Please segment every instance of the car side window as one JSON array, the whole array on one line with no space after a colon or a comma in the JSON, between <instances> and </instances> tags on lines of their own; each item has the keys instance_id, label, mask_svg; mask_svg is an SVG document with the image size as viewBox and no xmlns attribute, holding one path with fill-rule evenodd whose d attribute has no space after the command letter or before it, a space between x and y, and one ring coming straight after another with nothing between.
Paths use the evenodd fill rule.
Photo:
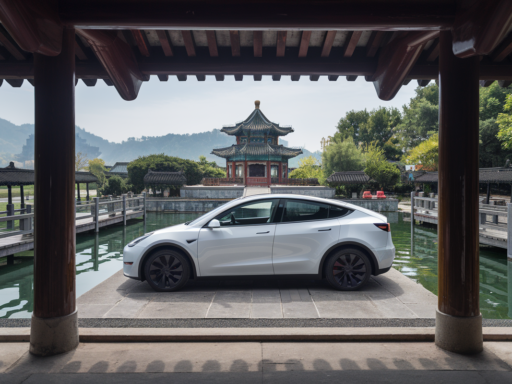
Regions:
<instances>
[{"instance_id":1,"label":"car side window","mask_svg":"<svg viewBox=\"0 0 512 384\"><path fill-rule=\"evenodd\" d=\"M284 209L283 215L282 222L293 222L306 221L327 219L329 211L329 205L320 203L298 200L287 200Z\"/></svg>"},{"instance_id":2,"label":"car side window","mask_svg":"<svg viewBox=\"0 0 512 384\"><path fill-rule=\"evenodd\" d=\"M268 200L264 200L254 201L244 204L239 205L228 210L219 215L215 219L219 220L221 227L228 226L254 225L271 223L272 222L276 207L280 199L272 199Z\"/></svg>"},{"instance_id":3,"label":"car side window","mask_svg":"<svg viewBox=\"0 0 512 384\"><path fill-rule=\"evenodd\" d=\"M353 210L343 207L339 206L335 206L331 205L329 208L329 218L337 218L345 216L353 212Z\"/></svg>"}]
</instances>

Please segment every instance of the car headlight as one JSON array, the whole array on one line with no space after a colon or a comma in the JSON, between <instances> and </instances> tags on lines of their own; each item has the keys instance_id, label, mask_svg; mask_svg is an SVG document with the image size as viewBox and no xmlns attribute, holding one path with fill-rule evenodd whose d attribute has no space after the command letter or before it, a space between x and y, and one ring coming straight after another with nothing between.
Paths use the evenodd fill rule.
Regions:
<instances>
[{"instance_id":1,"label":"car headlight","mask_svg":"<svg viewBox=\"0 0 512 384\"><path fill-rule=\"evenodd\" d=\"M145 235L138 238L137 238L128 244L129 247L133 247L134 246L140 242L147 238L153 234L153 232L145 234Z\"/></svg>"}]
</instances>

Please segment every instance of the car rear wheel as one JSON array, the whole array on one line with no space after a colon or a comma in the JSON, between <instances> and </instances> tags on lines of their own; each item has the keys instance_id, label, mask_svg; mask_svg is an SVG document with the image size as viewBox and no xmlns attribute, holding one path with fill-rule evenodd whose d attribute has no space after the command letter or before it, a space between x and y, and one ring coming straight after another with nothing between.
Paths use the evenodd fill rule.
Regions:
<instances>
[{"instance_id":1,"label":"car rear wheel","mask_svg":"<svg viewBox=\"0 0 512 384\"><path fill-rule=\"evenodd\" d=\"M178 252L173 250L164 249L156 252L148 258L145 264L145 277L148 283L155 291L166 292L170 292L178 290L186 284L190 275L190 269L188 261L185 256Z\"/></svg>"},{"instance_id":2,"label":"car rear wheel","mask_svg":"<svg viewBox=\"0 0 512 384\"><path fill-rule=\"evenodd\" d=\"M371 265L367 256L362 252L357 249L347 248L335 252L334 254L329 257L325 266L325 275L328 282L334 289L345 291L351 291L359 289L367 283L371 275Z\"/></svg>"}]
</instances>

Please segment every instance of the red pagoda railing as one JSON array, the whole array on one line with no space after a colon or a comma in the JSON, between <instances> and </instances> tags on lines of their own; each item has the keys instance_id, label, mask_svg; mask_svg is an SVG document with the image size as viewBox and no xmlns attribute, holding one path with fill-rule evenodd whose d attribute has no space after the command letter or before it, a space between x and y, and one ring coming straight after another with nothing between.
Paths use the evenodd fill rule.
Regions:
<instances>
[{"instance_id":1,"label":"red pagoda railing","mask_svg":"<svg viewBox=\"0 0 512 384\"><path fill-rule=\"evenodd\" d=\"M237 177L235 178L203 178L201 184L207 186L211 186L230 185L239 184L243 185L244 183L244 179L242 178Z\"/></svg>"}]
</instances>

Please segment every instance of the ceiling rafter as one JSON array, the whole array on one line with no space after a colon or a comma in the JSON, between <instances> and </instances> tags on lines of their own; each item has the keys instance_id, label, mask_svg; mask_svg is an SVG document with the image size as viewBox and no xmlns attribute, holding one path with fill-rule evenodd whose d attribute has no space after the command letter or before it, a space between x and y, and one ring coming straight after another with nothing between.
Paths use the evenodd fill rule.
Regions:
<instances>
[{"instance_id":1,"label":"ceiling rafter","mask_svg":"<svg viewBox=\"0 0 512 384\"><path fill-rule=\"evenodd\" d=\"M229 33L231 46L232 54L233 57L239 57L241 53L240 44L240 38L239 31L237 30L230 30Z\"/></svg>"},{"instance_id":2,"label":"ceiling rafter","mask_svg":"<svg viewBox=\"0 0 512 384\"><path fill-rule=\"evenodd\" d=\"M206 32L207 40L209 51L210 56L213 57L218 57L218 49L215 31L211 30L207 30Z\"/></svg>"},{"instance_id":3,"label":"ceiling rafter","mask_svg":"<svg viewBox=\"0 0 512 384\"><path fill-rule=\"evenodd\" d=\"M156 30L157 35L159 39L161 46L165 56L169 57L173 57L173 52L170 38L167 31L165 30Z\"/></svg>"},{"instance_id":4,"label":"ceiling rafter","mask_svg":"<svg viewBox=\"0 0 512 384\"><path fill-rule=\"evenodd\" d=\"M285 56L286 44L287 35L287 31L279 31L277 32L276 51L276 56L279 57L283 57Z\"/></svg>"},{"instance_id":5,"label":"ceiling rafter","mask_svg":"<svg viewBox=\"0 0 512 384\"><path fill-rule=\"evenodd\" d=\"M7 31L0 24L0 43L2 43L4 47L16 60L21 61L26 60L26 56L18 45L11 37Z\"/></svg>"},{"instance_id":6,"label":"ceiling rafter","mask_svg":"<svg viewBox=\"0 0 512 384\"><path fill-rule=\"evenodd\" d=\"M261 31L254 31L253 34L254 57L262 57L262 48L263 32Z\"/></svg>"},{"instance_id":7,"label":"ceiling rafter","mask_svg":"<svg viewBox=\"0 0 512 384\"><path fill-rule=\"evenodd\" d=\"M311 35L312 35L312 31L303 31L301 37L300 45L299 50L299 57L306 57L308 52Z\"/></svg>"},{"instance_id":8,"label":"ceiling rafter","mask_svg":"<svg viewBox=\"0 0 512 384\"><path fill-rule=\"evenodd\" d=\"M84 51L82 42L78 36L76 36L75 41L75 54L78 59L83 61L88 60L88 58Z\"/></svg>"},{"instance_id":9,"label":"ceiling rafter","mask_svg":"<svg viewBox=\"0 0 512 384\"><path fill-rule=\"evenodd\" d=\"M337 31L327 31L326 35L325 36L321 54L321 57L329 57L334 41Z\"/></svg>"},{"instance_id":10,"label":"ceiling rafter","mask_svg":"<svg viewBox=\"0 0 512 384\"><path fill-rule=\"evenodd\" d=\"M146 36L144 31L142 30L131 30L132 35L141 55L148 57L150 56L149 43Z\"/></svg>"},{"instance_id":11,"label":"ceiling rafter","mask_svg":"<svg viewBox=\"0 0 512 384\"><path fill-rule=\"evenodd\" d=\"M366 56L369 57L374 57L379 49L382 43L385 36L386 36L386 32L384 31L373 31L370 37L366 46Z\"/></svg>"},{"instance_id":12,"label":"ceiling rafter","mask_svg":"<svg viewBox=\"0 0 512 384\"><path fill-rule=\"evenodd\" d=\"M352 31L347 38L345 46L344 57L351 57L353 54L362 34L362 31Z\"/></svg>"},{"instance_id":13,"label":"ceiling rafter","mask_svg":"<svg viewBox=\"0 0 512 384\"><path fill-rule=\"evenodd\" d=\"M185 46L187 54L190 57L195 57L196 55L195 45L191 31L187 30L182 30L184 31L181 31Z\"/></svg>"},{"instance_id":14,"label":"ceiling rafter","mask_svg":"<svg viewBox=\"0 0 512 384\"><path fill-rule=\"evenodd\" d=\"M508 55L512 53L512 33L506 37L490 55L491 59L495 62L500 62L504 60Z\"/></svg>"},{"instance_id":15,"label":"ceiling rafter","mask_svg":"<svg viewBox=\"0 0 512 384\"><path fill-rule=\"evenodd\" d=\"M426 60L430 62L432 62L436 60L439 55L439 38L434 39L434 40L429 48L426 53Z\"/></svg>"}]
</instances>

